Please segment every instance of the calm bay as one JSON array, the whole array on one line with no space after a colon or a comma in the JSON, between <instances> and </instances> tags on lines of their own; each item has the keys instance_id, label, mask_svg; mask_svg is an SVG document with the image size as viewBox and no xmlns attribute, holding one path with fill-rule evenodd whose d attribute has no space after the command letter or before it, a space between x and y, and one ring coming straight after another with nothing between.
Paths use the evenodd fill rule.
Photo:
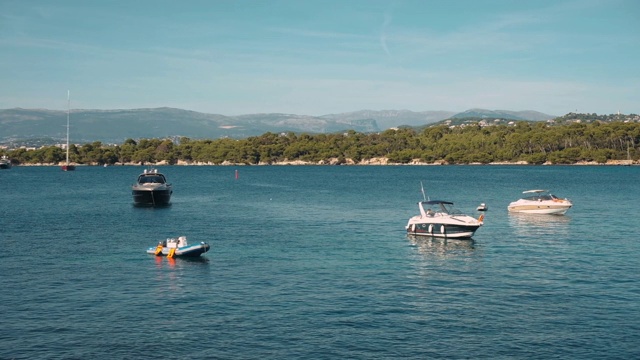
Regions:
<instances>
[{"instance_id":1,"label":"calm bay","mask_svg":"<svg viewBox=\"0 0 640 360\"><path fill-rule=\"evenodd\" d=\"M79 167L73 172L63 172L57 167L18 167L0 171L3 192L0 204L2 259L0 359L152 359L169 357L187 359L423 359L427 358L628 359L640 357L640 236L639 166L512 166L159 166L175 188L170 208L134 208L130 188L143 166ZM471 240L414 239L406 235L404 225L418 211L416 202L421 200L420 181L431 199L452 200L457 208L475 217L478 204L487 203L485 223ZM540 188L571 199L575 206L564 216L526 216L509 214L506 208L526 190ZM185 234L191 242L208 241L213 249L198 260L168 259L144 253L162 239Z\"/></svg>"}]
</instances>

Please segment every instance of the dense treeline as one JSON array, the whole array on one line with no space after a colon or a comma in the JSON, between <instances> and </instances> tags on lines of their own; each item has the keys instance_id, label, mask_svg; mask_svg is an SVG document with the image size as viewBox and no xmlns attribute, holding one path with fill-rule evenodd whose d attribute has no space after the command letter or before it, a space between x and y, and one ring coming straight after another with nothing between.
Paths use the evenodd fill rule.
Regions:
<instances>
[{"instance_id":1,"label":"dense treeline","mask_svg":"<svg viewBox=\"0 0 640 360\"><path fill-rule=\"evenodd\" d=\"M121 145L105 145L99 142L70 147L70 161L80 164L153 163L164 161L172 165L178 162L220 164L224 163L247 164L269 164L287 161L293 161L345 163L350 159L357 163L363 160L384 157L391 163L407 163L417 161L428 163L443 162L455 164L525 161L532 164L552 163L557 164L570 164L582 161L604 163L609 160L638 159L640 155L636 147L640 142L640 124L619 122L604 123L596 122L585 124L579 123L551 126L545 123L518 122L514 125L482 126L477 124L463 127L433 126L421 130L409 129L388 130L375 134L364 134L353 131L337 134L277 134L269 133L240 140L229 139L205 140L193 140L185 137L175 142L169 139L157 139L127 140ZM0 152L7 155L17 164L56 164L65 160L66 150L53 146L33 150L19 149Z\"/></svg>"}]
</instances>

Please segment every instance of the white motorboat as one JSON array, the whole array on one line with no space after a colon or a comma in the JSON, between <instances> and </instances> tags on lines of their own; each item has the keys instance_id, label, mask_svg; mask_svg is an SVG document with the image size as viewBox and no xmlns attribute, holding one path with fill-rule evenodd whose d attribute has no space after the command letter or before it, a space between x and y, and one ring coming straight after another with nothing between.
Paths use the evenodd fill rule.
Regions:
<instances>
[{"instance_id":1,"label":"white motorboat","mask_svg":"<svg viewBox=\"0 0 640 360\"><path fill-rule=\"evenodd\" d=\"M163 241L159 242L157 246L148 248L146 252L157 256L165 256L169 258L180 257L197 257L208 251L210 249L210 245L205 242L201 242L197 244L188 245L186 236L181 236L177 238L169 238Z\"/></svg>"},{"instance_id":2,"label":"white motorboat","mask_svg":"<svg viewBox=\"0 0 640 360\"><path fill-rule=\"evenodd\" d=\"M513 202L508 205L508 211L511 212L537 214L548 214L563 215L573 206L572 202L568 199L559 198L552 194L547 190L530 190L522 192L525 194L533 194Z\"/></svg>"},{"instance_id":3,"label":"white motorboat","mask_svg":"<svg viewBox=\"0 0 640 360\"><path fill-rule=\"evenodd\" d=\"M449 238L471 238L479 227L483 225L484 214L481 214L478 219L461 213L454 209L452 202L437 200L419 201L418 205L421 214L410 218L406 227L407 233L413 235L418 235ZM427 210L424 209L426 204Z\"/></svg>"}]
</instances>

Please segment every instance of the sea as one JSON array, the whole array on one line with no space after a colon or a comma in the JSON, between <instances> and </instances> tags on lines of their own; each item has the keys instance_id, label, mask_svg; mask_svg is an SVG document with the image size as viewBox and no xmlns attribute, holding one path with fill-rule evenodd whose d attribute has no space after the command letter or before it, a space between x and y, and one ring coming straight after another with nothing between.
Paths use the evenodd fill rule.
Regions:
<instances>
[{"instance_id":1,"label":"sea","mask_svg":"<svg viewBox=\"0 0 640 360\"><path fill-rule=\"evenodd\" d=\"M132 205L131 186L145 166L78 167L74 172L62 172L59 167L17 167L0 171L0 277L0 359L578 359L639 359L640 351L640 166L585 166L454 165L443 166L158 166L174 187L171 207L141 208ZM404 230L409 218L419 213L417 202L423 199L421 184L429 199L453 201L457 209L477 218L477 205L487 204L484 223L471 240L412 238ZM547 189L575 204L564 216L508 214L507 205L531 189ZM212 249L198 259L169 259L145 253L165 238L185 235L190 243L206 241Z\"/></svg>"}]
</instances>

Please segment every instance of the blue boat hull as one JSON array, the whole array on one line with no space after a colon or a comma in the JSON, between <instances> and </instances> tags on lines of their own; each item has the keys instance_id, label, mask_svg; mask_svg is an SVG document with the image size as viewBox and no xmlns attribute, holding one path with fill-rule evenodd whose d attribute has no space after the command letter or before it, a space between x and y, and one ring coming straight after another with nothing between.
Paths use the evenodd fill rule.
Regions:
<instances>
[{"instance_id":1,"label":"blue boat hull","mask_svg":"<svg viewBox=\"0 0 640 360\"><path fill-rule=\"evenodd\" d=\"M210 245L206 243L202 242L201 243L177 248L174 254L175 257L197 257L202 255L210 250ZM167 247L163 247L161 253L157 254L157 256L167 256L171 249ZM156 255L157 247L152 247L147 250L148 254Z\"/></svg>"}]
</instances>

